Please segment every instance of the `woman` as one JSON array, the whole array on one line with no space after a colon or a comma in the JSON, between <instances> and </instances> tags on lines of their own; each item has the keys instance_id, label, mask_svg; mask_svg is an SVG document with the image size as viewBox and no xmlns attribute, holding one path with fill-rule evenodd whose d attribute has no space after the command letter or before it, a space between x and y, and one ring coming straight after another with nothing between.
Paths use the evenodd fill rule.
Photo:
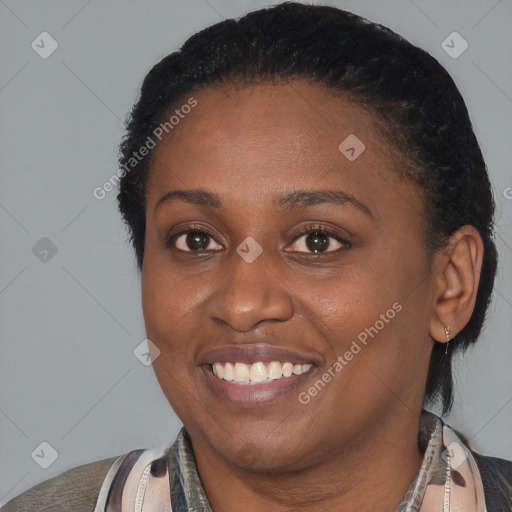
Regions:
<instances>
[{"instance_id":1,"label":"woman","mask_svg":"<svg viewBox=\"0 0 512 512\"><path fill-rule=\"evenodd\" d=\"M463 437L423 407L425 400L439 400L446 414L453 403L451 359L477 340L491 295L497 260L492 231L494 205L486 169L464 102L450 77L435 59L385 28L336 8L287 3L225 21L192 36L179 51L164 58L146 77L122 144L119 208L130 231L141 275L143 312L157 379L184 426L173 446L160 452L140 450L77 468L31 489L6 505L5 510L200 510L253 512L257 510L488 511L512 510L512 462L475 454Z\"/></svg>"}]
</instances>

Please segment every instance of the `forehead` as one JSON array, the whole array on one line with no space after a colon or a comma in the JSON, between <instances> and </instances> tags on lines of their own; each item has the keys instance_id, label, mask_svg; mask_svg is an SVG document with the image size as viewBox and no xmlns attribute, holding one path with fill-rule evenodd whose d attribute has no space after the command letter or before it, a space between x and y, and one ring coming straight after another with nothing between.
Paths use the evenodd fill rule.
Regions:
<instances>
[{"instance_id":1,"label":"forehead","mask_svg":"<svg viewBox=\"0 0 512 512\"><path fill-rule=\"evenodd\" d=\"M197 104L163 139L156 148L148 189L150 196L169 188L190 188L204 186L228 193L239 184L238 193L250 190L252 196L261 196L277 190L289 190L295 186L299 188L312 188L333 185L344 185L355 192L364 187L367 192L376 191L382 178L388 182L398 180L394 169L397 163L396 153L379 133L376 117L347 97L336 95L320 85L292 82L278 85L263 84L240 87L227 86L200 89L192 95Z\"/></svg>"}]
</instances>

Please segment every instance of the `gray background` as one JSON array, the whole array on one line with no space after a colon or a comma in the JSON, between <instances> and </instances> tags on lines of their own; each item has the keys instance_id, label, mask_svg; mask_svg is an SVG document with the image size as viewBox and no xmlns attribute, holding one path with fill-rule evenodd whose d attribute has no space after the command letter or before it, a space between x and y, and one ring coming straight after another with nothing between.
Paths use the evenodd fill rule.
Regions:
<instances>
[{"instance_id":1,"label":"gray background","mask_svg":"<svg viewBox=\"0 0 512 512\"><path fill-rule=\"evenodd\" d=\"M72 467L139 448L170 445L180 425L159 388L151 367L144 366L132 353L145 337L139 294L139 279L123 225L116 211L115 190L100 202L91 192L116 172L117 145L123 133L123 120L135 100L140 83L150 67L197 30L223 18L238 16L269 1L188 0L110 1L89 0L45 1L1 0L0 5L1 74L0 79L0 163L0 228L2 236L0 295L2 348L0 362L0 504L35 484ZM512 329L511 235L512 199L511 157L512 115L512 2L508 0L409 1L347 0L327 3L346 8L390 27L434 55L450 71L465 98L490 171L498 206L497 237L501 261L495 297L481 341L457 366L457 391L455 409L448 421L464 430L479 451L512 459L512 385L510 333ZM470 46L457 60L449 57L440 44L452 31L459 32ZM42 31L48 31L60 46L48 59L42 59L30 46ZM42 262L33 246L45 236L58 248ZM58 452L58 458L45 470L38 465L50 462L51 449L38 447L46 441ZM40 457L30 457L37 447Z\"/></svg>"}]
</instances>

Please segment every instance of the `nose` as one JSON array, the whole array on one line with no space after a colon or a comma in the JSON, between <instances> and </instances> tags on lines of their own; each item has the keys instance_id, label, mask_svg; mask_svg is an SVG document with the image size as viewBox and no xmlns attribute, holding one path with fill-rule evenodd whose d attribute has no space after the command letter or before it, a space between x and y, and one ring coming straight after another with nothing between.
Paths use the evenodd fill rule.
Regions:
<instances>
[{"instance_id":1,"label":"nose","mask_svg":"<svg viewBox=\"0 0 512 512\"><path fill-rule=\"evenodd\" d=\"M227 324L233 329L240 332L250 331L263 321L285 321L293 317L294 311L291 294L277 270L261 256L251 263L248 263L235 252L232 256L233 260L230 264L230 270L208 299L207 304L207 313L213 320Z\"/></svg>"}]
</instances>

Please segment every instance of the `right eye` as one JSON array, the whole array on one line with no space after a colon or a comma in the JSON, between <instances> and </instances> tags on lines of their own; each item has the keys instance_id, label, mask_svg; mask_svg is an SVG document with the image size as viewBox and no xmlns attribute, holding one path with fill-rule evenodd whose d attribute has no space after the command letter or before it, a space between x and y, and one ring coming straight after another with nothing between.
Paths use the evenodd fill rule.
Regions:
<instances>
[{"instance_id":1,"label":"right eye","mask_svg":"<svg viewBox=\"0 0 512 512\"><path fill-rule=\"evenodd\" d=\"M165 243L166 247L171 247L184 252L192 252L215 251L221 250L223 246L217 245L220 249L215 248L214 239L210 233L202 229L192 228L194 229L188 229L173 235L168 238Z\"/></svg>"}]
</instances>

